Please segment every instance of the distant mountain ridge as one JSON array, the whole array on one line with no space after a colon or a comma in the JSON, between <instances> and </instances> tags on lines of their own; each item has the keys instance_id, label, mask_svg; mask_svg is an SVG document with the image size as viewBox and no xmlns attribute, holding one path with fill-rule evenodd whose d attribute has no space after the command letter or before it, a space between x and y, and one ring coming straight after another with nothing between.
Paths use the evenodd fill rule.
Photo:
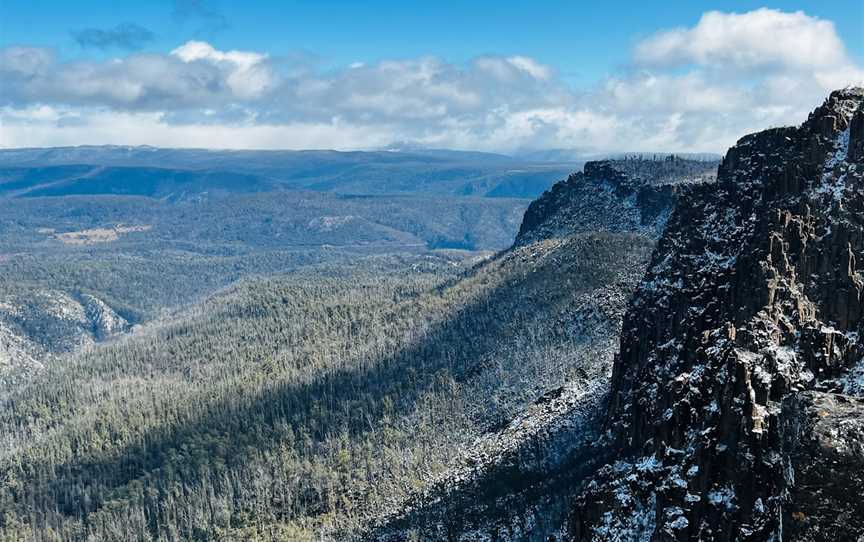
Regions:
<instances>
[{"instance_id":1,"label":"distant mountain ridge","mask_svg":"<svg viewBox=\"0 0 864 542\"><path fill-rule=\"evenodd\" d=\"M119 195L142 196L176 201L224 196L235 193L248 193L272 191L283 189L278 183L266 177L229 171L173 169L148 167L85 165L58 165L34 168L22 167L12 167L0 168L0 197L50 197L92 195Z\"/></svg>"},{"instance_id":2,"label":"distant mountain ridge","mask_svg":"<svg viewBox=\"0 0 864 542\"><path fill-rule=\"evenodd\" d=\"M246 191L245 186L250 183L282 189L302 189L350 194L419 194L465 196L534 198L573 169L573 164L537 163L497 154L439 149L403 151L354 151L306 150L302 151L182 149L122 146L82 146L70 147L18 149L0 149L0 183L9 182L10 171L15 175L27 174L34 182L39 171L49 175L53 166L97 166L126 169L126 173L133 173L133 168L145 168L136 177L152 184L160 182L160 176L179 177L179 169L209 172L200 181L222 181L220 188L224 190ZM113 193L136 192L116 184ZM207 184L199 182L198 191L205 191ZM45 195L64 195L60 189Z\"/></svg>"}]
</instances>

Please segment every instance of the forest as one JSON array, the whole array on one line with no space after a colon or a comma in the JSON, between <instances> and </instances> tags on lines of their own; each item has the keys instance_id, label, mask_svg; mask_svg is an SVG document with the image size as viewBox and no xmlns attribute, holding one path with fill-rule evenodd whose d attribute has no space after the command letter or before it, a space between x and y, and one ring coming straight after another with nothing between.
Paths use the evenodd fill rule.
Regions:
<instances>
[{"instance_id":1,"label":"forest","mask_svg":"<svg viewBox=\"0 0 864 542\"><path fill-rule=\"evenodd\" d=\"M594 234L530 245L481 262L441 256L381 262L372 257L366 265L338 266L276 277L245 280L193 306L144 325L133 334L93 348L48 367L0 396L2 534L7 540L205 540L312 540L327 534L346 538L360 534L384 510L391 509L457 460L452 451L504 423L551 388L584 375L585 362L612 348L619 314L604 314L616 305L597 301L601 288L622 281L634 282L640 267L610 265L625 258L647 259L652 244L644 237L626 234Z\"/></svg>"}]
</instances>

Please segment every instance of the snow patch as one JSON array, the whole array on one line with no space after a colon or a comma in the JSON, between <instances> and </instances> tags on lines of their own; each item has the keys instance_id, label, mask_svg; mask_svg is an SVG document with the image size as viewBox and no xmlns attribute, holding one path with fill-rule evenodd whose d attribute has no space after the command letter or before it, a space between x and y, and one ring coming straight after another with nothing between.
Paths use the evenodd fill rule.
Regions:
<instances>
[{"instance_id":1,"label":"snow patch","mask_svg":"<svg viewBox=\"0 0 864 542\"><path fill-rule=\"evenodd\" d=\"M734 510L736 506L734 502L736 496L733 488L729 487L725 487L709 492L707 496L708 502L714 506L721 507L727 510Z\"/></svg>"},{"instance_id":2,"label":"snow patch","mask_svg":"<svg viewBox=\"0 0 864 542\"><path fill-rule=\"evenodd\" d=\"M841 381L843 386L843 393L864 397L864 359L862 359L845 375Z\"/></svg>"},{"instance_id":3,"label":"snow patch","mask_svg":"<svg viewBox=\"0 0 864 542\"><path fill-rule=\"evenodd\" d=\"M821 185L813 193L821 195L829 195L836 201L840 201L846 188L846 174L844 173L835 178L837 166L843 163L847 159L849 144L851 127L849 127L840 133L835 141L835 152L827 158L824 166Z\"/></svg>"}]
</instances>

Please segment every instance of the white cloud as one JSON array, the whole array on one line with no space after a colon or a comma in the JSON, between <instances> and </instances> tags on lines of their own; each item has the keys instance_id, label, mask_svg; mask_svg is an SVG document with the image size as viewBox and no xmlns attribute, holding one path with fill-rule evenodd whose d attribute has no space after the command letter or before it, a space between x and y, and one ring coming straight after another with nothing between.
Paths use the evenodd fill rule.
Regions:
<instances>
[{"instance_id":1,"label":"white cloud","mask_svg":"<svg viewBox=\"0 0 864 542\"><path fill-rule=\"evenodd\" d=\"M681 75L654 74L648 71L623 78L610 78L605 83L603 93L619 113L664 113L709 112L714 113L739 111L749 105L747 88L739 85L726 85L713 83L697 72L691 72Z\"/></svg>"},{"instance_id":2,"label":"white cloud","mask_svg":"<svg viewBox=\"0 0 864 542\"><path fill-rule=\"evenodd\" d=\"M201 41L190 41L170 52L175 56L187 63L196 62L204 62L220 67L225 70L225 81L237 97L246 99L259 97L269 89L275 80L269 67L266 63L268 56L264 54L234 50L226 52L219 51L209 44Z\"/></svg>"},{"instance_id":3,"label":"white cloud","mask_svg":"<svg viewBox=\"0 0 864 542\"><path fill-rule=\"evenodd\" d=\"M537 79L549 79L552 75L552 70L547 66L542 65L530 57L520 56L511 56L506 59L508 63Z\"/></svg>"},{"instance_id":4,"label":"white cloud","mask_svg":"<svg viewBox=\"0 0 864 542\"><path fill-rule=\"evenodd\" d=\"M825 67L850 63L843 44L839 38L832 22L809 16L800 11L792 13L764 8L741 14L712 11L704 14L693 28L679 28L660 32L639 43L635 51L635 60L643 65L664 66L686 63L743 69L767 68L824 69Z\"/></svg>"},{"instance_id":5,"label":"white cloud","mask_svg":"<svg viewBox=\"0 0 864 542\"><path fill-rule=\"evenodd\" d=\"M164 122L163 114L150 112L123 112L103 110L69 110L44 106L35 106L26 109L0 108L0 116L3 120L0 132L0 147L29 147L44 146L46 141L55 146L93 145L109 143L123 145L159 144L168 147L267 149L287 148L291 149L381 147L391 142L390 131L385 128L349 125L336 121L329 123L311 123L295 122L277 125L243 123L207 125L193 124L171 124ZM64 119L78 118L79 113L86 120L82 123L74 122L63 128ZM361 141L369 142L363 145L357 145Z\"/></svg>"},{"instance_id":6,"label":"white cloud","mask_svg":"<svg viewBox=\"0 0 864 542\"><path fill-rule=\"evenodd\" d=\"M573 89L555 74L555 69L527 56L482 56L460 65L429 57L354 63L342 69L318 70L305 59L274 58L257 51L222 51L203 41L189 41L167 54L133 54L107 61L61 61L48 49L28 47L0 49L0 124L0 146L106 143L257 148L370 148L398 141L459 148L506 151L523 148L576 148L591 152L616 151L722 151L743 134L769 126L797 123L834 88L864 81L864 73L850 58L832 23L803 14L762 9L743 14L707 13L692 27L662 31L634 45L632 69L583 89Z\"/></svg>"},{"instance_id":7,"label":"white cloud","mask_svg":"<svg viewBox=\"0 0 864 542\"><path fill-rule=\"evenodd\" d=\"M800 11L791 13L764 8L745 13L725 13L713 11L704 14L694 27L662 31L638 43L634 52L634 61L640 66L654 69L690 67L712 72L714 79L721 83L725 79L756 78L775 86L780 79L795 87L813 83L825 91L864 80L864 71L854 63L837 33L833 22L810 16Z\"/></svg>"}]
</instances>

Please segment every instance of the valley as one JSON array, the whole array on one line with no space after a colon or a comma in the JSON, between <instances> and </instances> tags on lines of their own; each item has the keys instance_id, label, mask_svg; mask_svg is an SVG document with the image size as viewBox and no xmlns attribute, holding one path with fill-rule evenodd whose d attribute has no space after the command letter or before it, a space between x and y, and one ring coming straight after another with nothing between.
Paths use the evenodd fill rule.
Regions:
<instances>
[{"instance_id":1,"label":"valley","mask_svg":"<svg viewBox=\"0 0 864 542\"><path fill-rule=\"evenodd\" d=\"M444 498L461 511L447 528L496 530L514 519L460 500L515 467L517 485L502 484L487 498L510 498L515 514L555 508L560 512L544 529L561 530L572 488L541 482L552 472L567 473L571 453L593 436L596 408L603 403L623 310L647 263L655 238L677 195L665 188L697 171L710 174L717 163L669 161L660 164L608 162L538 200L561 199L598 208L611 200L630 206L626 220L613 210L575 226L570 208L558 208L523 224L513 248L499 252L432 249L424 243L398 243L399 239L357 242L364 231L338 220L317 220L313 235L303 230L294 237L317 241L297 248L284 239L288 220L309 224L300 207L274 196L254 203L271 206L274 223L262 226L232 221L232 206L201 203L115 200L33 199L78 232L70 238L93 237L95 217L116 216L117 224L149 222L153 228L112 229L97 242L65 243L42 223L29 223L26 198L8 246L33 252L3 262L28 277L29 288L54 300L87 284L115 306L123 324L101 344L89 319L66 332L74 348L22 326L33 343L53 345L54 357L37 368L9 372L2 402L6 454L2 458L7 488L2 497L8 532L23 538L55 533L62 538L249 539L273 540L393 536L409 517L409 531L437 533L441 511L427 504ZM539 447L558 451L523 464L519 448ZM662 199L635 197L654 185L661 186ZM488 235L489 227L474 213L461 213ZM69 324L54 319L38 329L69 330ZM617 188L610 185L609 171L629 179ZM176 215L195 211L197 220L187 223ZM5 283L9 293L24 287L18 281ZM449 205L434 214L438 229ZM171 238L184 238L182 250Z\"/></svg>"},{"instance_id":2,"label":"valley","mask_svg":"<svg viewBox=\"0 0 864 542\"><path fill-rule=\"evenodd\" d=\"M0 379L15 379L17 374L42 365L44 358L70 353L113 335L87 319L81 298L93 299L114 313L124 331L200 301L243 278L289 273L303 269L352 265L385 268L385 263L371 263L378 257L399 261L458 250L469 256L503 249L512 242L528 200L515 198L423 193L422 184L409 193L359 194L320 190L284 179L320 175L326 170L364 181L370 192L377 192L379 173L389 179L433 174L434 168L470 162L476 175L505 175L498 163L514 161L504 156L439 151L442 156L403 156L398 153L330 153L178 151L142 148L87 147L73 149L0 151L0 316ZM552 182L556 170L540 164L537 168L541 188ZM229 170L256 164L263 174L240 174ZM371 168L365 175L356 169ZM87 165L65 162L90 161Z\"/></svg>"}]
</instances>

